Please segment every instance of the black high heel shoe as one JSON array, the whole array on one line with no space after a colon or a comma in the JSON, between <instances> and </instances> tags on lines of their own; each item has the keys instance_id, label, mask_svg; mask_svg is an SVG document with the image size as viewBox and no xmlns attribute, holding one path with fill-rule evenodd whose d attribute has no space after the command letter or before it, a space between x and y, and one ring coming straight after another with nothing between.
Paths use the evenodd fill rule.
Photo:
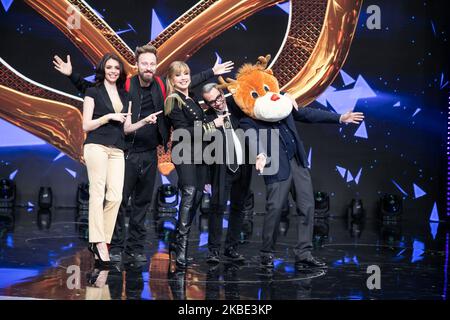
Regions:
<instances>
[{"instance_id":1,"label":"black high heel shoe","mask_svg":"<svg viewBox=\"0 0 450 320\"><path fill-rule=\"evenodd\" d=\"M96 244L92 243L90 243L88 247L89 251L93 254L95 261L95 267L102 268L108 268L112 266L111 262L102 260L97 247Z\"/></svg>"}]
</instances>

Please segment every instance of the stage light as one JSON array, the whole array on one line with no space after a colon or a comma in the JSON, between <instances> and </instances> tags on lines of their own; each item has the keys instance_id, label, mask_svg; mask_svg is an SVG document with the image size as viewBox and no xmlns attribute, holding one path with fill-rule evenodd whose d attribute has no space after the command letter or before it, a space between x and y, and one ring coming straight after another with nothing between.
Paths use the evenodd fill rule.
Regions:
<instances>
[{"instance_id":1,"label":"stage light","mask_svg":"<svg viewBox=\"0 0 450 320\"><path fill-rule=\"evenodd\" d=\"M349 219L348 222L348 229L352 238L360 238L364 229L365 224L364 223L364 219Z\"/></svg>"},{"instance_id":2,"label":"stage light","mask_svg":"<svg viewBox=\"0 0 450 320\"><path fill-rule=\"evenodd\" d=\"M52 206L53 200L52 189L49 187L40 187L38 201L39 207L42 209L50 209Z\"/></svg>"},{"instance_id":3,"label":"stage light","mask_svg":"<svg viewBox=\"0 0 450 320\"><path fill-rule=\"evenodd\" d=\"M7 208L3 207L5 208L0 208L0 239L1 239L5 238L8 234L14 230L15 222L15 213L13 208Z\"/></svg>"},{"instance_id":4,"label":"stage light","mask_svg":"<svg viewBox=\"0 0 450 320\"><path fill-rule=\"evenodd\" d=\"M402 198L400 196L391 194L384 194L380 201L380 216L383 221L400 221L403 210Z\"/></svg>"},{"instance_id":5,"label":"stage light","mask_svg":"<svg viewBox=\"0 0 450 320\"><path fill-rule=\"evenodd\" d=\"M10 208L14 207L16 196L16 187L13 181L8 179L1 179L0 182L0 208Z\"/></svg>"},{"instance_id":6,"label":"stage light","mask_svg":"<svg viewBox=\"0 0 450 320\"><path fill-rule=\"evenodd\" d=\"M46 230L50 229L52 220L52 216L51 211L47 208L42 208L42 207L38 210L37 217L37 224L39 229L42 230Z\"/></svg>"},{"instance_id":7,"label":"stage light","mask_svg":"<svg viewBox=\"0 0 450 320\"><path fill-rule=\"evenodd\" d=\"M328 238L329 232L329 223L328 219L320 218L315 218L314 220L313 237L317 242L321 242L326 239Z\"/></svg>"},{"instance_id":8,"label":"stage light","mask_svg":"<svg viewBox=\"0 0 450 320\"><path fill-rule=\"evenodd\" d=\"M208 232L208 214L204 214L202 213L199 217L199 229L200 233L207 232Z\"/></svg>"},{"instance_id":9,"label":"stage light","mask_svg":"<svg viewBox=\"0 0 450 320\"><path fill-rule=\"evenodd\" d=\"M89 184L87 183L82 183L78 185L77 192L77 202L78 210L81 211L88 211L89 207Z\"/></svg>"},{"instance_id":10,"label":"stage light","mask_svg":"<svg viewBox=\"0 0 450 320\"><path fill-rule=\"evenodd\" d=\"M155 219L158 219L168 217L172 217L176 215L179 196L178 195L178 188L171 184L163 184L158 188L157 197L157 206L155 212Z\"/></svg>"},{"instance_id":11,"label":"stage light","mask_svg":"<svg viewBox=\"0 0 450 320\"><path fill-rule=\"evenodd\" d=\"M325 192L319 191L314 194L315 208L314 212L315 218L327 218L329 215L328 211L329 211L330 206L330 202L328 194Z\"/></svg>"},{"instance_id":12,"label":"stage light","mask_svg":"<svg viewBox=\"0 0 450 320\"><path fill-rule=\"evenodd\" d=\"M362 200L360 199L352 199L351 203L349 206L347 211L349 220L355 219L356 220L362 219L363 218L365 214L365 209L364 211Z\"/></svg>"},{"instance_id":13,"label":"stage light","mask_svg":"<svg viewBox=\"0 0 450 320\"><path fill-rule=\"evenodd\" d=\"M211 207L210 209L211 196L209 193L205 192L204 192L202 196L200 207L200 212L204 215L208 215L210 212Z\"/></svg>"}]
</instances>

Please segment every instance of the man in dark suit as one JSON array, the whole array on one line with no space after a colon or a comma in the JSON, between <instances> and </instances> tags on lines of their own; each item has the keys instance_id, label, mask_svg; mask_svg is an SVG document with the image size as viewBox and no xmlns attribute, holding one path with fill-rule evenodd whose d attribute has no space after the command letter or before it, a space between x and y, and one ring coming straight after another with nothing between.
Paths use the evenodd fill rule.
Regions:
<instances>
[{"instance_id":1,"label":"man in dark suit","mask_svg":"<svg viewBox=\"0 0 450 320\"><path fill-rule=\"evenodd\" d=\"M208 263L215 264L220 262L220 252L224 211L226 210L228 199L230 199L231 206L227 233L225 243L224 255L226 259L236 262L246 260L237 250L238 241L243 221L243 210L245 200L249 192L252 172L252 166L244 162L245 158L245 150L244 146L240 141L234 131L239 127L240 118L244 116L241 110L237 107L232 98L226 99L222 90L218 88L216 84L210 83L203 86L202 95L206 105L209 107L205 114L208 121L212 121L220 115L229 114L224 119L224 125L218 129L222 138L223 146L222 154L225 155L224 160L216 158L216 163L210 166L211 188L211 210L208 221L209 232L208 243L209 254L207 258Z\"/></svg>"},{"instance_id":2,"label":"man in dark suit","mask_svg":"<svg viewBox=\"0 0 450 320\"><path fill-rule=\"evenodd\" d=\"M294 187L296 205L299 216L297 235L297 242L294 249L296 270L301 270L308 268L324 268L326 264L312 256L312 238L313 234L314 202L313 189L307 157L303 145L296 128L295 121L311 123L359 123L364 118L362 113L348 112L342 115L309 107L301 108L296 107L295 99L290 98L295 107L286 118L273 122L258 120L249 117L241 118L240 125L244 130L254 129L258 138L258 154L256 162L256 169L262 173L268 159L272 162L278 161L279 166L275 173L265 174L264 178L267 190L266 205L266 213L264 218L263 235L263 242L261 250L261 266L267 268L273 268L273 256L278 224L280 220L283 204L286 202L292 183ZM261 143L262 130L267 130L267 145ZM272 138L279 142L275 145L271 144Z\"/></svg>"}]
</instances>

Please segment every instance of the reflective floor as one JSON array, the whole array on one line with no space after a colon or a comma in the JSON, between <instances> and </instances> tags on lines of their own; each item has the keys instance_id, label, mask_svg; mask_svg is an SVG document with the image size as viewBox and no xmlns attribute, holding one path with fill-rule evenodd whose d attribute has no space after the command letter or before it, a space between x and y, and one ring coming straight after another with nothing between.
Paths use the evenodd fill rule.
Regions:
<instances>
[{"instance_id":1,"label":"reflective floor","mask_svg":"<svg viewBox=\"0 0 450 320\"><path fill-rule=\"evenodd\" d=\"M448 300L448 276L450 227L442 223L431 223L420 225L413 221L404 220L400 223L382 223L377 220L350 221L340 218L316 219L314 239L316 249L314 254L327 262L329 267L323 271L296 272L291 248L295 242L296 218L292 215L281 223L274 271L269 273L259 267L259 251L263 216L255 215L252 222L247 222L239 250L248 259L242 264L222 263L211 268L205 261L207 234L202 228L205 224L205 219L199 216L191 233L189 254L192 259L187 272L168 273L168 239L174 227L174 219L154 221L150 214L146 224L148 230L146 253L149 263L140 264L127 263L109 271L96 270L91 256L87 249L87 216L70 209L61 209L49 211L32 209L16 209L12 211L0 211L0 299L62 299L66 300L103 299L234 299L248 300L269 299L423 299ZM368 289L372 285L379 285L380 289ZM378 283L376 277L378 269L380 277Z\"/></svg>"}]
</instances>

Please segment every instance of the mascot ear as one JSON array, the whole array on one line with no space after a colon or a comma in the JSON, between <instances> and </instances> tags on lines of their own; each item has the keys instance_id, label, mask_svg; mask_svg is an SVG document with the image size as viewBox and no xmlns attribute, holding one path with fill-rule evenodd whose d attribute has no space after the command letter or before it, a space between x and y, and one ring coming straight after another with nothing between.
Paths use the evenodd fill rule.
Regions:
<instances>
[{"instance_id":1,"label":"mascot ear","mask_svg":"<svg viewBox=\"0 0 450 320\"><path fill-rule=\"evenodd\" d=\"M228 89L230 93L235 94L237 90L237 86L233 84L234 85L230 85L229 84Z\"/></svg>"},{"instance_id":2,"label":"mascot ear","mask_svg":"<svg viewBox=\"0 0 450 320\"><path fill-rule=\"evenodd\" d=\"M273 76L273 72L272 69L267 69L263 71Z\"/></svg>"},{"instance_id":3,"label":"mascot ear","mask_svg":"<svg viewBox=\"0 0 450 320\"><path fill-rule=\"evenodd\" d=\"M233 79L229 78L225 79L227 80L225 81L222 76L221 76L218 78L219 82L219 86L217 87L223 88L221 89L225 88L230 92L233 94L236 92L237 86L237 81Z\"/></svg>"}]
</instances>

